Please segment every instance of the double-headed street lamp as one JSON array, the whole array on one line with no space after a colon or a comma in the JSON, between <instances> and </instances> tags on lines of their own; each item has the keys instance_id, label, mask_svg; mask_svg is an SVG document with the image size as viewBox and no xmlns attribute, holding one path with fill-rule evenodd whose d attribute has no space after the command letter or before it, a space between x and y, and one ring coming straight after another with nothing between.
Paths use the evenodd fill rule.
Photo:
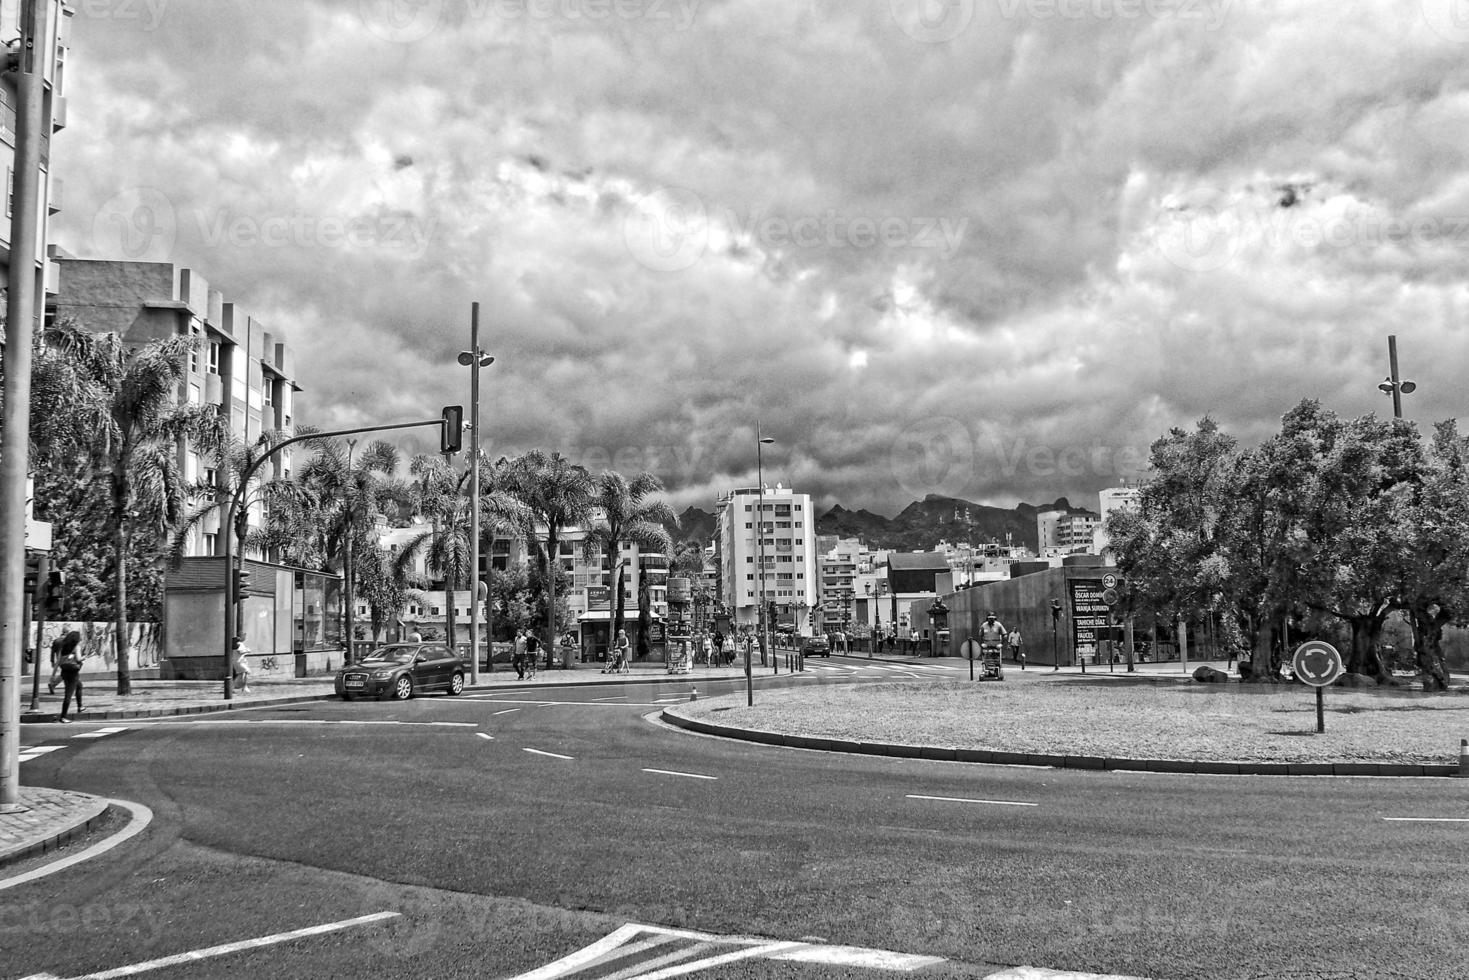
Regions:
<instances>
[{"instance_id":1,"label":"double-headed street lamp","mask_svg":"<svg viewBox=\"0 0 1469 980\"><path fill-rule=\"evenodd\" d=\"M460 352L457 358L459 365L471 367L470 470L471 511L470 518L470 554L472 574L470 613L470 650L471 684L477 684L479 679L479 605L481 588L480 571L480 519L479 430L480 370L494 363L495 358L482 350L479 345L479 303L472 303L471 329L471 350ZM487 648L489 669L493 671L493 641L491 635ZM486 603L487 629L490 629L490 605ZM489 594L488 584L484 583L485 596ZM454 638L450 637L450 649L454 649ZM453 603L452 592L448 597L448 602Z\"/></svg>"},{"instance_id":2,"label":"double-headed street lamp","mask_svg":"<svg viewBox=\"0 0 1469 980\"><path fill-rule=\"evenodd\" d=\"M764 437L757 421L757 482L758 502L757 517L754 523L757 535L757 619L763 656L768 647L768 615L766 609L765 586L765 568L763 547L764 527L763 445L773 444L773 438ZM745 669L747 685L747 706L753 706L752 651L746 646Z\"/></svg>"},{"instance_id":3,"label":"double-headed street lamp","mask_svg":"<svg viewBox=\"0 0 1469 980\"><path fill-rule=\"evenodd\" d=\"M1416 390L1416 382L1399 378L1396 341L1395 335L1389 335L1388 340L1390 374L1376 387L1393 399L1394 418L1402 419L1401 394L1410 394Z\"/></svg>"}]
</instances>

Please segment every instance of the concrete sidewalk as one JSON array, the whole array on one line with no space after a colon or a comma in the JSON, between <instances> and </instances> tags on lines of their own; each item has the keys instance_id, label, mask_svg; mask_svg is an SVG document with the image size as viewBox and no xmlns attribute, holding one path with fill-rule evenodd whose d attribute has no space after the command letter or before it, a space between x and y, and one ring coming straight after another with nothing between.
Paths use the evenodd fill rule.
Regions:
<instances>
[{"instance_id":1,"label":"concrete sidewalk","mask_svg":"<svg viewBox=\"0 0 1469 980\"><path fill-rule=\"evenodd\" d=\"M133 681L130 696L117 695L114 679L87 682L83 694L84 711L69 713L72 720L96 722L203 713L335 698L334 683L330 676L252 682L248 693L235 692L233 698L225 701L221 681ZM743 666L712 667L697 664L689 674L669 674L662 663L635 663L628 674L605 674L597 664L581 664L569 669L539 670L533 679L517 680L513 669L499 663L493 672L480 671L480 684L466 687L475 690L593 684L615 684L627 681L718 679L744 677ZM37 711L23 711L21 723L53 723L58 720L62 699L61 687L51 695L43 684ZM757 662L754 666L755 676L772 676L771 667L761 668ZM30 704L28 691L22 704ZM787 673L782 659L780 674Z\"/></svg>"},{"instance_id":2,"label":"concrete sidewalk","mask_svg":"<svg viewBox=\"0 0 1469 980\"><path fill-rule=\"evenodd\" d=\"M40 787L21 786L18 804L12 807L0 807L0 866L54 850L64 842L84 832L103 815L109 805L108 800L85 794Z\"/></svg>"}]
</instances>

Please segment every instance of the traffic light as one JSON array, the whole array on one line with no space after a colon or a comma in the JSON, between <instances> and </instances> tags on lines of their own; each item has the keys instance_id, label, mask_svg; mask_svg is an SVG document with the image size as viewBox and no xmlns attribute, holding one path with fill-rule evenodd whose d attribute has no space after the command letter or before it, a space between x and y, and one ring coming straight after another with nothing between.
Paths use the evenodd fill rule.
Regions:
<instances>
[{"instance_id":1,"label":"traffic light","mask_svg":"<svg viewBox=\"0 0 1469 980\"><path fill-rule=\"evenodd\" d=\"M234 585L233 590L237 601L242 598L249 586L251 581L251 570L247 568L241 567L234 570L233 577Z\"/></svg>"},{"instance_id":2,"label":"traffic light","mask_svg":"<svg viewBox=\"0 0 1469 980\"><path fill-rule=\"evenodd\" d=\"M441 453L448 454L459 453L462 448L463 424L463 407L459 405L452 405L442 408Z\"/></svg>"},{"instance_id":3,"label":"traffic light","mask_svg":"<svg viewBox=\"0 0 1469 980\"><path fill-rule=\"evenodd\" d=\"M778 620L778 608L775 600L770 600L768 604L768 615L767 624L775 624Z\"/></svg>"},{"instance_id":4,"label":"traffic light","mask_svg":"<svg viewBox=\"0 0 1469 980\"><path fill-rule=\"evenodd\" d=\"M58 570L51 570L48 575L45 595L44 608L48 617L57 617L61 611L61 593L65 583L65 572Z\"/></svg>"},{"instance_id":5,"label":"traffic light","mask_svg":"<svg viewBox=\"0 0 1469 980\"><path fill-rule=\"evenodd\" d=\"M1062 611L1062 606L1060 601L1054 598L1051 602L1051 611L1053 622L1058 621Z\"/></svg>"},{"instance_id":6,"label":"traffic light","mask_svg":"<svg viewBox=\"0 0 1469 980\"><path fill-rule=\"evenodd\" d=\"M40 575L40 556L27 555L25 561L24 582L24 592L28 595L35 595L38 587Z\"/></svg>"}]
</instances>

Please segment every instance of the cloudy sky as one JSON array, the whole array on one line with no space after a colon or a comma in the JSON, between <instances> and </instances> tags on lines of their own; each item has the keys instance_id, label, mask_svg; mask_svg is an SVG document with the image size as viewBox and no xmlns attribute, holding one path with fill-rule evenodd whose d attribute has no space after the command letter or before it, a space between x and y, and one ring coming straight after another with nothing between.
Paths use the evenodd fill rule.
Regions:
<instances>
[{"instance_id":1,"label":"cloudy sky","mask_svg":"<svg viewBox=\"0 0 1469 980\"><path fill-rule=\"evenodd\" d=\"M436 416L442 404L468 401L468 372L453 360L468 343L470 302L482 303L483 345L498 358L484 376L483 422L491 453L555 448L593 468L658 472L676 504L710 508L719 489L754 482L756 421L770 434L764 474L831 502L888 513L932 491L1004 506L1065 496L1095 505L1095 490L1141 474L1150 441L1207 413L1248 442L1268 434L1292 403L1311 395L1343 414L1386 413L1387 335L1397 334L1403 375L1419 383L1404 412L1426 423L1462 413L1469 313L1469 5L1462 0L308 0L75 0L67 127L54 144L67 195L53 238L79 257L165 259L196 268L244 310L287 334L298 352L299 419L330 427Z\"/></svg>"}]
</instances>

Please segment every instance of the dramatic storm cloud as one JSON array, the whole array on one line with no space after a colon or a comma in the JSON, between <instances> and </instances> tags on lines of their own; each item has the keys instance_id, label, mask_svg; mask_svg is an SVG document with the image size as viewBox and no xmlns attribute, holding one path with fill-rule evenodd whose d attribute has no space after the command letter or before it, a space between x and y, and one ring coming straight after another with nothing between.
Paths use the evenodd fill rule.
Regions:
<instances>
[{"instance_id":1,"label":"dramatic storm cloud","mask_svg":"<svg viewBox=\"0 0 1469 980\"><path fill-rule=\"evenodd\" d=\"M303 420L328 427L433 416L443 403L468 401L467 373L453 358L467 344L470 302L481 301L485 345L499 358L485 378L484 423L492 452L558 448L595 468L654 469L682 503L709 508L718 490L753 480L756 420L778 441L766 452L767 476L848 506L887 511L932 491L1005 505L1092 493L1140 472L1149 442L1208 413L1248 441L1264 435L1299 398L1313 395L1341 413L1385 412L1386 335L1398 334L1404 373L1420 384L1404 409L1423 422L1460 415L1469 304L1469 29L1456 0L1251 3L1217 0L265 0L247 4L78 0L68 72L69 128L55 139L55 163L67 190L54 238L80 257L169 259L192 267L298 348Z\"/></svg>"}]
</instances>

